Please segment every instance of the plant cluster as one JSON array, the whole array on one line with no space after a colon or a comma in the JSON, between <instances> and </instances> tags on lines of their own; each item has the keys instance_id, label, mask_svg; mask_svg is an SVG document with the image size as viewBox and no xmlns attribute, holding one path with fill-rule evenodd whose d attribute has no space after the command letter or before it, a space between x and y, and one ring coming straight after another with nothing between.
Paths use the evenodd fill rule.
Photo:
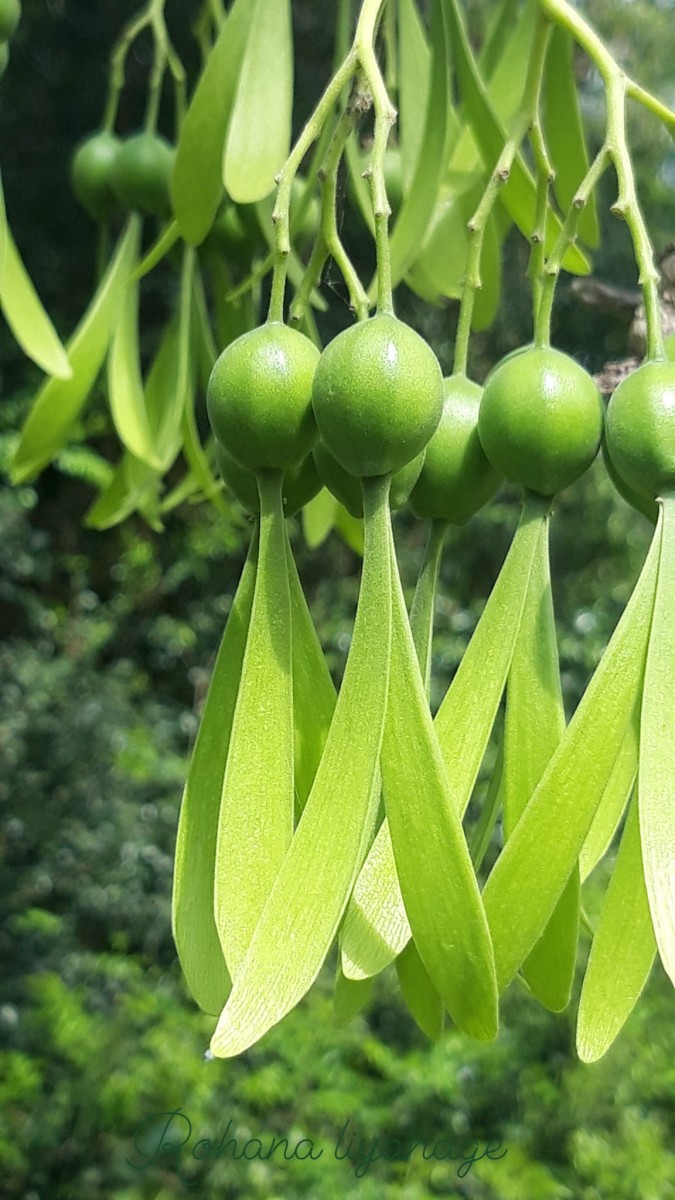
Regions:
<instances>
[{"instance_id":1,"label":"plant cluster","mask_svg":"<svg viewBox=\"0 0 675 1200\"><path fill-rule=\"evenodd\" d=\"M11 467L15 481L31 478L62 448L106 358L109 407L123 455L88 513L89 524L105 528L137 510L155 527L175 504L199 496L222 502L215 469L253 517L249 553L219 651L183 798L176 849L172 928L184 973L198 1006L218 1018L210 1054L230 1058L255 1044L305 996L338 938L337 1012L347 1016L367 1002L371 980L394 962L406 1002L421 1029L436 1038L447 1012L462 1031L487 1042L497 1035L499 997L518 975L547 1009L560 1012L569 1004L577 955L582 882L604 856L625 815L619 855L594 936L579 1007L578 1050L586 1061L601 1057L618 1034L647 980L656 952L675 979L675 809L672 792L675 639L671 595L675 572L675 372L662 335L658 272L636 192L625 106L634 99L674 131L675 115L628 76L568 0L496 5L480 56L473 52L459 0L431 0L427 21L413 0L363 0L354 30L347 2L339 5L335 71L290 152L293 83L289 0L205 4L198 28L204 66L188 105L184 72L166 31L163 0L150 0L113 51L110 93L102 130L80 146L73 163L73 186L92 218L105 223L121 208L126 220L90 307L67 347L67 368L42 386L20 437ZM571 723L565 728L549 563L549 526L556 497L582 477L602 446L616 487L656 521L652 545L635 591ZM551 345L551 315L559 272L585 273L597 237L596 188L610 166L619 181L613 212L627 223L640 273L646 324L646 362L618 386L605 415L599 389L580 364ZM434 717L429 707L430 650L438 572L447 529L472 518L504 478L523 490L522 514L514 540L462 662ZM363 568L348 660L337 695L307 606L288 538L286 516L321 502L322 487L339 502L342 526L363 520ZM490 325L499 296L501 245L514 225L529 241L533 339L497 365L482 389L467 376L470 331ZM430 346L395 314L394 291L403 282L426 301L460 300L454 366L446 380ZM144 377L139 330L140 281L168 255L179 269L175 305ZM144 128L120 144L114 131L126 55L135 39L149 29L154 47ZM408 500L429 534L410 616L401 586L389 513ZM589 57L606 90L606 130L601 146L589 162L574 80L574 45ZM342 239L337 204L343 165L372 243L376 268L371 282L362 280ZM322 348L317 325L322 273L330 259L343 278L355 321ZM477 831L470 846L462 823L503 700L505 707L499 753ZM164 78L173 80L176 152L156 132ZM505 844L481 889L481 866L498 815ZM196 399L205 390L212 436L202 444ZM254 224L269 241L251 263ZM515 95L509 65L515 56L525 66ZM165 492L164 478L182 456L184 472ZM143 227L160 220L159 234L144 250Z\"/></svg>"}]
</instances>

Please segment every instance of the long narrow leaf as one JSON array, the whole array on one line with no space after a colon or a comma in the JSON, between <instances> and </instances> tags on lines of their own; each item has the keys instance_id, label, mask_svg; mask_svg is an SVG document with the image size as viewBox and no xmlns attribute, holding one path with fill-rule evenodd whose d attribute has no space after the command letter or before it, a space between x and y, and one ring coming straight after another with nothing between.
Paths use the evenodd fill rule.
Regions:
<instances>
[{"instance_id":1,"label":"long narrow leaf","mask_svg":"<svg viewBox=\"0 0 675 1200\"><path fill-rule=\"evenodd\" d=\"M235 0L207 61L182 125L171 188L173 207L182 236L193 245L200 245L212 226L223 192L222 173L222 159L227 130L244 48L255 6L250 0Z\"/></svg>"},{"instance_id":2,"label":"long narrow leaf","mask_svg":"<svg viewBox=\"0 0 675 1200\"><path fill-rule=\"evenodd\" d=\"M23 263L11 234L7 227L3 268L0 274L0 306L17 342L29 357L48 374L58 379L67 380L72 379L73 371L66 352L49 317L45 311Z\"/></svg>"},{"instance_id":3,"label":"long narrow leaf","mask_svg":"<svg viewBox=\"0 0 675 1200\"><path fill-rule=\"evenodd\" d=\"M435 728L453 790L454 802L461 818L468 806L503 693L527 593L533 559L543 532L542 516L547 510L542 504L531 499L523 512L512 546L454 678L435 719ZM411 934L402 898L391 847L388 824L383 822L354 889L341 934L342 963L344 974L353 979L378 973L402 951Z\"/></svg>"},{"instance_id":4,"label":"long narrow leaf","mask_svg":"<svg viewBox=\"0 0 675 1200\"><path fill-rule=\"evenodd\" d=\"M644 879L638 816L637 799L631 806L591 949L580 999L577 1029L577 1046L579 1057L585 1062L595 1062L604 1055L618 1035L634 1007L648 979L656 953L656 946Z\"/></svg>"},{"instance_id":5,"label":"long narrow leaf","mask_svg":"<svg viewBox=\"0 0 675 1200\"><path fill-rule=\"evenodd\" d=\"M40 389L22 431L20 440L11 465L11 479L18 484L35 476L65 444L70 429L82 410L102 366L109 344L114 321L134 264L137 244L139 217L131 217L108 268L89 307L75 333L68 343L68 355L73 373L69 380L49 379Z\"/></svg>"},{"instance_id":6,"label":"long narrow leaf","mask_svg":"<svg viewBox=\"0 0 675 1200\"><path fill-rule=\"evenodd\" d=\"M258 201L269 195L275 184L275 177L280 170L288 154L290 142L293 87L293 55L290 0L252 0L252 22L246 43L225 143L223 163L223 182L228 193L237 203L250 203Z\"/></svg>"},{"instance_id":7,"label":"long narrow leaf","mask_svg":"<svg viewBox=\"0 0 675 1200\"><path fill-rule=\"evenodd\" d=\"M646 886L659 953L665 969L675 984L675 631L674 608L675 586L675 496L661 501L663 527L653 619L646 665L641 714L638 783L640 827Z\"/></svg>"},{"instance_id":8,"label":"long narrow leaf","mask_svg":"<svg viewBox=\"0 0 675 1200\"><path fill-rule=\"evenodd\" d=\"M550 580L548 540L547 536L541 542L533 564L528 595L508 676L504 740L503 781L504 831L507 838L511 835L564 733L565 722ZM575 968L579 921L579 874L575 869L544 932L523 966L522 975L538 999L552 1011L562 1011L569 1002Z\"/></svg>"},{"instance_id":9,"label":"long narrow leaf","mask_svg":"<svg viewBox=\"0 0 675 1200\"><path fill-rule=\"evenodd\" d=\"M173 892L172 919L173 934L184 975L195 1001L206 1013L217 1014L225 1003L231 984L218 936L214 915L214 875L218 818L223 780L253 601L258 551L258 536L256 530L229 615L214 668L191 761L182 801L177 837Z\"/></svg>"},{"instance_id":10,"label":"long narrow leaf","mask_svg":"<svg viewBox=\"0 0 675 1200\"><path fill-rule=\"evenodd\" d=\"M288 853L257 926L246 957L212 1039L211 1050L218 1057L228 1057L244 1051L282 1018L311 987L331 946L372 833L379 800L380 785L378 766L386 708L391 650L391 586L387 494L372 480L363 495L367 508L365 555L360 598L344 677L331 726L314 784Z\"/></svg>"},{"instance_id":11,"label":"long narrow leaf","mask_svg":"<svg viewBox=\"0 0 675 1200\"><path fill-rule=\"evenodd\" d=\"M622 818L635 784L638 766L638 750L640 719L639 704L636 704L633 717L627 724L622 743L601 801L597 809L583 846L579 860L580 872L582 883L588 877L607 852Z\"/></svg>"},{"instance_id":12,"label":"long narrow leaf","mask_svg":"<svg viewBox=\"0 0 675 1200\"><path fill-rule=\"evenodd\" d=\"M642 684L656 586L660 532L659 526L636 588L563 739L518 824L491 873L483 893L492 935L500 990L507 986L541 935L572 872L614 766L635 701Z\"/></svg>"},{"instance_id":13,"label":"long narrow leaf","mask_svg":"<svg viewBox=\"0 0 675 1200\"><path fill-rule=\"evenodd\" d=\"M215 912L219 936L230 974L235 979L246 955L254 930L291 842L294 824L292 647L290 590L280 475L269 478L261 474L258 480L260 495L260 541L254 598L224 777L219 816L215 874Z\"/></svg>"},{"instance_id":14,"label":"long narrow leaf","mask_svg":"<svg viewBox=\"0 0 675 1200\"><path fill-rule=\"evenodd\" d=\"M442 1002L437 990L434 986L419 955L414 941L410 940L396 960L396 969L404 1000L418 1026L429 1039L436 1042L443 1032L444 1020L444 1011Z\"/></svg>"}]
</instances>

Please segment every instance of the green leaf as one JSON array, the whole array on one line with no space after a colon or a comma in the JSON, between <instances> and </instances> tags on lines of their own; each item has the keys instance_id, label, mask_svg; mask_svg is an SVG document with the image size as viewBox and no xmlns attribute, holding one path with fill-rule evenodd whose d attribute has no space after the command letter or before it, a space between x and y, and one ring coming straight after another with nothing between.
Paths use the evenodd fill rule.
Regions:
<instances>
[{"instance_id":1,"label":"green leaf","mask_svg":"<svg viewBox=\"0 0 675 1200\"><path fill-rule=\"evenodd\" d=\"M181 127L171 191L172 203L181 234L191 244L200 245L212 226L223 192L222 175L222 159L228 125L246 41L255 6L250 0L235 0L208 59Z\"/></svg>"},{"instance_id":2,"label":"green leaf","mask_svg":"<svg viewBox=\"0 0 675 1200\"><path fill-rule=\"evenodd\" d=\"M43 306L27 273L8 227L5 234L4 260L0 278L0 307L17 342L29 357L48 374L58 379L67 380L72 379L73 371L66 352Z\"/></svg>"},{"instance_id":3,"label":"green leaf","mask_svg":"<svg viewBox=\"0 0 675 1200\"><path fill-rule=\"evenodd\" d=\"M652 626L646 663L641 712L638 781L639 815L646 887L659 954L669 978L675 983L675 737L675 621L673 617L673 598L675 594L675 496L662 499L662 534Z\"/></svg>"},{"instance_id":4,"label":"green leaf","mask_svg":"<svg viewBox=\"0 0 675 1200\"><path fill-rule=\"evenodd\" d=\"M257 479L260 498L260 540L254 598L224 777L217 836L215 910L220 941L231 976L235 979L244 961L254 930L291 842L294 824L294 752L291 605L288 577L287 542L283 511L281 472L260 472Z\"/></svg>"},{"instance_id":5,"label":"green leaf","mask_svg":"<svg viewBox=\"0 0 675 1200\"><path fill-rule=\"evenodd\" d=\"M490 1040L496 1035L498 1023L496 979L487 924L461 823L433 725L411 633L392 543L392 642L390 687L381 759L384 798L401 893L419 955L452 1018L463 1031L480 1040Z\"/></svg>"},{"instance_id":6,"label":"green leaf","mask_svg":"<svg viewBox=\"0 0 675 1200\"><path fill-rule=\"evenodd\" d=\"M157 239L138 264L132 274L132 281L139 281L152 271L169 252L180 238L180 228L177 221L173 219L159 235Z\"/></svg>"},{"instance_id":7,"label":"green leaf","mask_svg":"<svg viewBox=\"0 0 675 1200\"><path fill-rule=\"evenodd\" d=\"M429 1039L436 1042L443 1032L444 1022L444 1009L438 992L431 981L417 950L414 940L410 940L396 960L396 967L399 981L405 1002L418 1026Z\"/></svg>"},{"instance_id":8,"label":"green leaf","mask_svg":"<svg viewBox=\"0 0 675 1200\"><path fill-rule=\"evenodd\" d=\"M114 321L126 289L136 256L139 222L139 217L131 217L112 260L77 330L68 343L68 355L73 373L69 380L49 379L39 390L22 432L20 441L11 464L11 478L14 483L21 483L34 477L64 445L73 424L79 415L98 375L108 349Z\"/></svg>"},{"instance_id":9,"label":"green leaf","mask_svg":"<svg viewBox=\"0 0 675 1200\"><path fill-rule=\"evenodd\" d=\"M547 536L542 539L534 560L527 597L508 677L505 721L502 787L504 832L507 839L511 836L564 733L565 723L550 578L547 522ZM545 930L522 968L522 975L540 1002L554 1012L562 1011L569 1002L575 969L579 926L579 874L575 868Z\"/></svg>"},{"instance_id":10,"label":"green leaf","mask_svg":"<svg viewBox=\"0 0 675 1200\"><path fill-rule=\"evenodd\" d=\"M263 199L273 190L276 176L287 158L290 145L293 89L293 54L290 0L254 0L250 29L244 50L236 93L226 138L223 162L223 179L226 190L236 203L250 203Z\"/></svg>"},{"instance_id":11,"label":"green leaf","mask_svg":"<svg viewBox=\"0 0 675 1200\"><path fill-rule=\"evenodd\" d=\"M386 707L391 649L391 586L387 481L371 480L363 484L366 513L366 540L361 591L346 668L334 715L315 781L289 850L257 926L247 954L210 1045L216 1057L229 1057L244 1051L284 1017L311 987L331 946L371 836L379 801L378 765Z\"/></svg>"},{"instance_id":12,"label":"green leaf","mask_svg":"<svg viewBox=\"0 0 675 1200\"><path fill-rule=\"evenodd\" d=\"M194 386L191 352L193 341L193 324L192 311L195 252L190 246L184 246L179 302L174 331L169 330L162 360L159 353L155 363L156 373L150 372L145 386L145 403L157 456L164 472L172 465L181 447L183 417L189 401L189 393Z\"/></svg>"},{"instance_id":13,"label":"green leaf","mask_svg":"<svg viewBox=\"0 0 675 1200\"><path fill-rule=\"evenodd\" d=\"M100 492L97 498L85 515L84 522L86 526L100 530L111 528L127 519L134 511L141 510L153 495L157 497L160 485L160 477L157 471L135 458L129 451L125 451L109 482Z\"/></svg>"},{"instance_id":14,"label":"green leaf","mask_svg":"<svg viewBox=\"0 0 675 1200\"><path fill-rule=\"evenodd\" d=\"M580 999L577 1028L577 1049L580 1060L589 1063L599 1060L612 1045L633 1009L647 981L655 958L656 946L644 880L637 798L631 807L591 948Z\"/></svg>"},{"instance_id":15,"label":"green leaf","mask_svg":"<svg viewBox=\"0 0 675 1200\"><path fill-rule=\"evenodd\" d=\"M556 26L552 32L546 56L541 97L543 130L551 160L555 165L554 194L563 213L567 212L588 169L589 161L579 105L579 94L574 67L574 46L570 33ZM579 236L589 247L597 247L600 236L595 195L593 191L581 214L579 224Z\"/></svg>"},{"instance_id":16,"label":"green leaf","mask_svg":"<svg viewBox=\"0 0 675 1200\"><path fill-rule=\"evenodd\" d=\"M506 140L506 131L495 113L476 65L469 43L463 18L456 0L446 0L443 11L454 53L455 65L462 96L462 107L471 126L487 171L493 170ZM534 228L536 208L536 190L533 178L521 154L515 157L508 181L500 191L500 200L521 232L529 238ZM587 274L590 268L588 260L576 246L571 246L564 256L563 265L566 270L578 274ZM561 228L560 220L550 208L547 222L546 253L551 250Z\"/></svg>"},{"instance_id":17,"label":"green leaf","mask_svg":"<svg viewBox=\"0 0 675 1200\"><path fill-rule=\"evenodd\" d=\"M224 1004L231 986L219 940L214 915L214 888L217 828L223 780L254 595L259 536L256 528L225 629L214 667L191 760L181 806L177 837L173 890L172 921L173 934L183 972L195 1001L205 1012L216 1015Z\"/></svg>"},{"instance_id":18,"label":"green leaf","mask_svg":"<svg viewBox=\"0 0 675 1200\"><path fill-rule=\"evenodd\" d=\"M287 551L291 609L292 635L295 788L298 815L302 810L310 793L319 764L336 704L336 693L306 601L290 545L287 540Z\"/></svg>"},{"instance_id":19,"label":"green leaf","mask_svg":"<svg viewBox=\"0 0 675 1200\"><path fill-rule=\"evenodd\" d=\"M435 720L435 728L453 792L453 800L461 819L468 805L502 697L525 602L533 560L544 529L545 504L531 497L525 507L510 551ZM379 830L352 894L341 935L342 969L349 978L362 978L379 972L401 952L411 934L399 884L386 820Z\"/></svg>"},{"instance_id":20,"label":"green leaf","mask_svg":"<svg viewBox=\"0 0 675 1200\"><path fill-rule=\"evenodd\" d=\"M372 995L374 980L370 979L356 982L346 979L338 966L335 980L333 1002L333 1016L335 1027L341 1028L347 1025L368 1003Z\"/></svg>"},{"instance_id":21,"label":"green leaf","mask_svg":"<svg viewBox=\"0 0 675 1200\"><path fill-rule=\"evenodd\" d=\"M338 502L335 514L334 527L340 534L347 545L362 558L364 550L364 538L363 521L359 518L355 517L346 510L343 505Z\"/></svg>"},{"instance_id":22,"label":"green leaf","mask_svg":"<svg viewBox=\"0 0 675 1200\"><path fill-rule=\"evenodd\" d=\"M121 301L118 313L114 324L108 360L108 397L112 420L120 440L136 459L158 470L162 470L162 463L158 453L156 439L151 429L146 408L140 360L139 341L139 284L130 282Z\"/></svg>"},{"instance_id":23,"label":"green leaf","mask_svg":"<svg viewBox=\"0 0 675 1200\"><path fill-rule=\"evenodd\" d=\"M338 503L332 495L326 488L322 488L317 494L302 510L302 523L304 537L310 549L314 549L324 542L333 528L337 511Z\"/></svg>"},{"instance_id":24,"label":"green leaf","mask_svg":"<svg viewBox=\"0 0 675 1200\"><path fill-rule=\"evenodd\" d=\"M425 129L425 115L428 111L428 101L431 66L431 54L424 27L415 0L398 0L399 112L400 146L404 191L410 186L422 147Z\"/></svg>"},{"instance_id":25,"label":"green leaf","mask_svg":"<svg viewBox=\"0 0 675 1200\"><path fill-rule=\"evenodd\" d=\"M392 281L393 287L401 280L414 260L424 237L438 196L445 168L445 147L451 107L450 85L439 0L432 0L431 11L431 74L423 140L410 186L390 235L390 250ZM371 299L376 295L376 280L372 281L369 292Z\"/></svg>"},{"instance_id":26,"label":"green leaf","mask_svg":"<svg viewBox=\"0 0 675 1200\"><path fill-rule=\"evenodd\" d=\"M659 528L633 595L558 748L489 877L483 895L492 935L500 991L507 986L541 935L572 872L614 766L642 679L652 614L658 566Z\"/></svg>"},{"instance_id":27,"label":"green leaf","mask_svg":"<svg viewBox=\"0 0 675 1200\"><path fill-rule=\"evenodd\" d=\"M585 840L579 859L580 875L583 883L608 851L634 788L638 766L638 747L640 722L639 705L636 705L632 719L627 724L622 743L609 779Z\"/></svg>"}]
</instances>

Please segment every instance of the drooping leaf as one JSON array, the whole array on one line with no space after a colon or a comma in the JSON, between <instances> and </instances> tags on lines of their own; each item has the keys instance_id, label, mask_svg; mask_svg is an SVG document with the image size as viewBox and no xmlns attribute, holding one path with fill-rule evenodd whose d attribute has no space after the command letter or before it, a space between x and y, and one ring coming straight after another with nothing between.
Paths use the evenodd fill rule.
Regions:
<instances>
[{"instance_id":1,"label":"drooping leaf","mask_svg":"<svg viewBox=\"0 0 675 1200\"><path fill-rule=\"evenodd\" d=\"M139 284L130 282L125 290L114 321L108 361L108 396L111 416L120 440L135 458L158 470L163 468L157 452L156 442L151 430L146 408L140 360L138 323L139 311ZM136 231L140 236L140 225Z\"/></svg>"},{"instance_id":2,"label":"drooping leaf","mask_svg":"<svg viewBox=\"0 0 675 1200\"><path fill-rule=\"evenodd\" d=\"M546 57L541 98L543 130L551 160L555 165L554 193L563 213L567 212L588 169L589 161L579 103L579 92L574 70L574 46L570 33L556 26L552 32ZM580 215L579 234L583 242L591 248L598 246L599 230L595 192L592 192Z\"/></svg>"},{"instance_id":3,"label":"drooping leaf","mask_svg":"<svg viewBox=\"0 0 675 1200\"><path fill-rule=\"evenodd\" d=\"M218 1057L237 1055L260 1038L296 1004L313 983L333 941L362 860L371 839L380 793L378 765L386 706L391 649L389 531L386 485L374 480L363 486L366 511L366 545L360 598L345 672L333 719L314 784L292 842L255 931L251 944L211 1043L212 1052Z\"/></svg>"},{"instance_id":4,"label":"drooping leaf","mask_svg":"<svg viewBox=\"0 0 675 1200\"><path fill-rule=\"evenodd\" d=\"M636 704L633 716L626 726L623 740L601 801L596 811L581 852L579 862L581 881L585 881L607 852L622 818L635 784L638 766L639 716L639 704Z\"/></svg>"},{"instance_id":5,"label":"drooping leaf","mask_svg":"<svg viewBox=\"0 0 675 1200\"><path fill-rule=\"evenodd\" d=\"M511 836L564 733L565 722L552 598L547 535L541 542L533 563L528 594L508 676L504 739L502 795L505 838ZM562 1011L569 1002L576 961L579 920L579 874L575 868L546 928L522 968L522 975L538 999L552 1011Z\"/></svg>"},{"instance_id":6,"label":"drooping leaf","mask_svg":"<svg viewBox=\"0 0 675 1200\"><path fill-rule=\"evenodd\" d=\"M333 528L337 510L338 502L326 488L322 488L317 494L302 510L302 521L304 537L310 549L314 549L323 543Z\"/></svg>"},{"instance_id":7,"label":"drooping leaf","mask_svg":"<svg viewBox=\"0 0 675 1200\"><path fill-rule=\"evenodd\" d=\"M392 634L391 675L381 760L383 793L401 892L419 956L455 1023L469 1035L485 1041L495 1037L498 1025L496 980L486 920L461 823L433 725L411 633L392 542Z\"/></svg>"},{"instance_id":8,"label":"drooping leaf","mask_svg":"<svg viewBox=\"0 0 675 1200\"><path fill-rule=\"evenodd\" d=\"M457 0L447 0L442 9L454 54L455 67L461 90L462 107L470 124L487 170L493 171L506 140L506 131L494 111L477 68L469 43L463 18ZM526 237L530 236L534 227L536 204L536 190L533 178L521 154L515 158L508 180L500 191L500 200L517 226ZM587 274L590 268L588 261L577 246L571 246L564 256L563 265L565 269L577 274ZM551 249L561 227L560 220L553 211L549 210L547 225L546 252Z\"/></svg>"},{"instance_id":9,"label":"drooping leaf","mask_svg":"<svg viewBox=\"0 0 675 1200\"><path fill-rule=\"evenodd\" d=\"M434 1042L440 1038L444 1025L444 1009L438 992L431 981L417 950L415 943L411 938L396 960L396 967L399 981L405 1002L417 1024L424 1034Z\"/></svg>"},{"instance_id":10,"label":"drooping leaf","mask_svg":"<svg viewBox=\"0 0 675 1200\"><path fill-rule=\"evenodd\" d=\"M333 1008L333 1019L337 1028L341 1028L347 1025L367 1004L372 994L374 980L370 979L356 982L346 979L338 966L334 987Z\"/></svg>"},{"instance_id":11,"label":"drooping leaf","mask_svg":"<svg viewBox=\"0 0 675 1200\"><path fill-rule=\"evenodd\" d=\"M291 607L292 639L294 734L294 775L298 815L303 809L315 778L336 704L336 693L306 601L291 548L287 541L288 569Z\"/></svg>"},{"instance_id":12,"label":"drooping leaf","mask_svg":"<svg viewBox=\"0 0 675 1200\"><path fill-rule=\"evenodd\" d=\"M293 54L290 0L253 0L251 25L244 49L234 102L226 137L223 162L223 181L228 194L238 203L251 203L263 199L273 190L276 177L288 155L290 143L293 88Z\"/></svg>"},{"instance_id":13,"label":"drooping leaf","mask_svg":"<svg viewBox=\"0 0 675 1200\"><path fill-rule=\"evenodd\" d=\"M636 697L641 688L656 586L660 532L659 527L636 588L559 746L490 875L483 894L493 940L500 990L506 987L540 937L575 866L584 841L611 774Z\"/></svg>"},{"instance_id":14,"label":"drooping leaf","mask_svg":"<svg viewBox=\"0 0 675 1200\"><path fill-rule=\"evenodd\" d=\"M468 806L503 693L528 588L533 559L543 531L542 517L548 509L532 497L524 509L513 543L452 683L436 716L434 724L460 819ZM392 851L387 821L383 822L354 888L341 933L342 969L349 978L362 978L379 972L402 951L410 936L410 927L403 902Z\"/></svg>"},{"instance_id":15,"label":"drooping leaf","mask_svg":"<svg viewBox=\"0 0 675 1200\"><path fill-rule=\"evenodd\" d=\"M445 50L440 0L431 0L431 73L423 139L413 177L390 236L390 250L392 281L394 286L404 275L414 259L423 239L437 199L445 168L445 151L448 123L452 118L448 60ZM372 299L377 291L375 279L368 290Z\"/></svg>"},{"instance_id":16,"label":"drooping leaf","mask_svg":"<svg viewBox=\"0 0 675 1200\"><path fill-rule=\"evenodd\" d=\"M258 474L260 501L260 535L255 590L231 733L220 804L215 867L215 913L220 941L230 974L235 980L245 958L257 923L291 843L294 825L294 744L291 607L281 473Z\"/></svg>"},{"instance_id":17,"label":"drooping leaf","mask_svg":"<svg viewBox=\"0 0 675 1200\"><path fill-rule=\"evenodd\" d=\"M173 464L181 446L183 417L188 403L188 394L194 386L194 373L191 361L191 350L194 343L192 307L193 299L193 280L195 268L195 252L190 246L184 246L179 301L174 334L165 350L165 358L161 366L156 359L157 377L151 372L145 385L145 400L156 454L164 471Z\"/></svg>"},{"instance_id":18,"label":"drooping leaf","mask_svg":"<svg viewBox=\"0 0 675 1200\"><path fill-rule=\"evenodd\" d=\"M49 317L45 311L20 256L10 231L6 227L2 270L0 274L0 307L17 342L29 357L48 374L58 379L67 380L72 379L73 371L66 352Z\"/></svg>"},{"instance_id":19,"label":"drooping leaf","mask_svg":"<svg viewBox=\"0 0 675 1200\"><path fill-rule=\"evenodd\" d=\"M65 444L70 429L80 413L102 366L109 344L115 318L135 261L139 218L131 217L108 268L89 307L75 333L68 343L68 355L73 373L69 380L50 379L40 388L21 434L21 438L11 464L11 479L18 484L35 476Z\"/></svg>"},{"instance_id":20,"label":"drooping leaf","mask_svg":"<svg viewBox=\"0 0 675 1200\"><path fill-rule=\"evenodd\" d=\"M674 612L675 580L675 496L662 500L662 533L654 611L646 663L641 712L638 781L640 830L646 887L658 949L664 968L675 984L675 627Z\"/></svg>"},{"instance_id":21,"label":"drooping leaf","mask_svg":"<svg viewBox=\"0 0 675 1200\"><path fill-rule=\"evenodd\" d=\"M214 876L218 819L223 780L253 601L259 538L256 530L229 615L211 678L183 796L178 828L173 889L172 920L173 934L183 972L194 999L205 1012L216 1015L224 1004L231 986L217 931L214 914Z\"/></svg>"},{"instance_id":22,"label":"drooping leaf","mask_svg":"<svg viewBox=\"0 0 675 1200\"><path fill-rule=\"evenodd\" d=\"M648 979L657 952L644 878L636 797L629 811L616 861L593 940L580 999L577 1028L577 1049L580 1060L593 1063L603 1056L615 1040L634 1007Z\"/></svg>"},{"instance_id":23,"label":"drooping leaf","mask_svg":"<svg viewBox=\"0 0 675 1200\"><path fill-rule=\"evenodd\" d=\"M244 49L255 7L251 0L235 0L208 59L181 127L171 191L172 203L181 234L191 244L200 245L212 226L223 192L222 173L223 150Z\"/></svg>"},{"instance_id":24,"label":"drooping leaf","mask_svg":"<svg viewBox=\"0 0 675 1200\"><path fill-rule=\"evenodd\" d=\"M98 496L85 515L84 522L86 526L100 530L111 528L127 519L134 511L141 510L150 502L153 494L157 497L160 485L160 475L156 470L134 457L129 451L125 450L109 482L100 492Z\"/></svg>"},{"instance_id":25,"label":"drooping leaf","mask_svg":"<svg viewBox=\"0 0 675 1200\"><path fill-rule=\"evenodd\" d=\"M399 94L398 92L400 146L404 191L408 188L412 180L424 138L425 116L428 110L428 100L431 64L431 54L424 26L417 7L416 0L399 0L398 15Z\"/></svg>"}]
</instances>

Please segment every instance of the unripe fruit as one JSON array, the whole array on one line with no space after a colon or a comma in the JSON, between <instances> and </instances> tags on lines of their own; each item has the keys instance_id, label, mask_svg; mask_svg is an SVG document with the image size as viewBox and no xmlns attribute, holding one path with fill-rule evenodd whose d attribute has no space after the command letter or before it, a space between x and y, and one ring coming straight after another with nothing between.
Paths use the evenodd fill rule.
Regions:
<instances>
[{"instance_id":1,"label":"unripe fruit","mask_svg":"<svg viewBox=\"0 0 675 1200\"><path fill-rule=\"evenodd\" d=\"M282 499L285 515L289 517L293 516L318 493L322 484L311 454L297 466L285 473L282 486ZM254 473L236 462L220 443L216 441L215 450L216 463L222 478L242 506L252 515L259 513L259 494Z\"/></svg>"},{"instance_id":2,"label":"unripe fruit","mask_svg":"<svg viewBox=\"0 0 675 1200\"><path fill-rule=\"evenodd\" d=\"M118 207L118 201L112 186L113 169L122 143L115 135L107 131L102 131L86 139L75 152L71 167L71 180L74 194L89 216L96 221L103 221L109 218Z\"/></svg>"},{"instance_id":3,"label":"unripe fruit","mask_svg":"<svg viewBox=\"0 0 675 1200\"><path fill-rule=\"evenodd\" d=\"M15 31L19 23L21 16L21 5L20 0L0 0L0 41L4 42L11 38Z\"/></svg>"},{"instance_id":4,"label":"unripe fruit","mask_svg":"<svg viewBox=\"0 0 675 1200\"><path fill-rule=\"evenodd\" d=\"M625 483L643 496L652 499L675 492L675 364L671 361L645 363L620 383L610 399L606 420L606 438L607 452L616 471Z\"/></svg>"},{"instance_id":5,"label":"unripe fruit","mask_svg":"<svg viewBox=\"0 0 675 1200\"><path fill-rule=\"evenodd\" d=\"M363 504L361 486L359 480L343 468L320 440L315 446L313 452L314 460L321 480L335 498L339 500L351 515L357 518L363 518ZM406 503L422 469L426 452L424 449L420 454L393 475L389 495L390 510L395 511Z\"/></svg>"},{"instance_id":6,"label":"unripe fruit","mask_svg":"<svg viewBox=\"0 0 675 1200\"><path fill-rule=\"evenodd\" d=\"M626 502L649 519L652 523L656 523L658 515L658 506L655 501L648 499L632 488L623 480L614 466L607 450L606 435L606 430L603 438L602 449L603 460L609 477L615 488Z\"/></svg>"},{"instance_id":7,"label":"unripe fruit","mask_svg":"<svg viewBox=\"0 0 675 1200\"><path fill-rule=\"evenodd\" d=\"M437 359L425 341L409 327L390 314L382 314L348 328L331 342L323 352L315 375L312 400L319 431L327 447L345 470L358 477L369 477L395 473L419 454L426 445L440 420L443 398L442 376Z\"/></svg>"},{"instance_id":8,"label":"unripe fruit","mask_svg":"<svg viewBox=\"0 0 675 1200\"><path fill-rule=\"evenodd\" d=\"M147 215L163 216L170 211L169 185L175 158L174 148L159 135L146 131L134 135L122 143L117 155L112 172L112 187L120 203L129 211L139 211Z\"/></svg>"},{"instance_id":9,"label":"unripe fruit","mask_svg":"<svg viewBox=\"0 0 675 1200\"><path fill-rule=\"evenodd\" d=\"M478 427L480 440L489 461L510 481L545 496L557 494L580 477L596 456L602 436L603 412L600 394L590 375L569 356L548 347L532 347L520 355L516 354L498 366L487 381L481 402Z\"/></svg>"},{"instance_id":10,"label":"unripe fruit","mask_svg":"<svg viewBox=\"0 0 675 1200\"><path fill-rule=\"evenodd\" d=\"M444 381L445 396L441 420L427 447L423 469L410 497L411 508L419 518L446 520L458 525L465 523L494 494L501 478L484 453L478 434L478 421L482 389L464 376L452 376Z\"/></svg>"},{"instance_id":11,"label":"unripe fruit","mask_svg":"<svg viewBox=\"0 0 675 1200\"><path fill-rule=\"evenodd\" d=\"M243 335L227 346L213 367L207 390L208 415L215 436L238 462L252 470L264 467L286 470L300 463L310 451L316 438L316 427L311 404L312 381L320 354L312 342L299 332L279 322L270 322Z\"/></svg>"}]
</instances>

